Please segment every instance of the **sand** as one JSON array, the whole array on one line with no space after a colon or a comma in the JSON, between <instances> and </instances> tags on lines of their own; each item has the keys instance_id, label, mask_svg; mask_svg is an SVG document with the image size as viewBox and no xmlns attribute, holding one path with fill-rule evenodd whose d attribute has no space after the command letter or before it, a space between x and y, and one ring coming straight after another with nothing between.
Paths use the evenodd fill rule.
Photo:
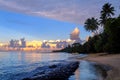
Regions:
<instances>
[{"instance_id":1,"label":"sand","mask_svg":"<svg viewBox=\"0 0 120 80\"><path fill-rule=\"evenodd\" d=\"M120 54L109 54L111 55L104 53L98 53L96 54L89 54L87 57L83 58L82 59L83 60L87 60L96 62L101 64L108 65L112 67L112 70L110 70L107 72L108 74L107 78L104 80L120 80L120 60L119 62L120 58ZM81 60L81 59L80 59L80 60Z\"/></svg>"}]
</instances>

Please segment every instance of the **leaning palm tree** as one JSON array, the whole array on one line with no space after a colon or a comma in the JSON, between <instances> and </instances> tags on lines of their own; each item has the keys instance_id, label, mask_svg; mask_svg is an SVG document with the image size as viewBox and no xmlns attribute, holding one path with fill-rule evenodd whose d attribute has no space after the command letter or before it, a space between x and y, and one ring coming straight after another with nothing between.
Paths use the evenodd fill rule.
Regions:
<instances>
[{"instance_id":1,"label":"leaning palm tree","mask_svg":"<svg viewBox=\"0 0 120 80\"><path fill-rule=\"evenodd\" d=\"M105 24L107 20L108 19L112 17L113 14L114 16L114 10L115 12L114 7L111 6L111 4L107 3L103 5L100 18L101 19L100 22L102 25L106 25Z\"/></svg>"},{"instance_id":2,"label":"leaning palm tree","mask_svg":"<svg viewBox=\"0 0 120 80\"><path fill-rule=\"evenodd\" d=\"M97 30L99 25L98 20L93 17L92 18L88 18L85 22L84 29L85 27L86 31L92 32L96 34L98 32L96 30ZM96 31L96 33L94 32Z\"/></svg>"}]
</instances>

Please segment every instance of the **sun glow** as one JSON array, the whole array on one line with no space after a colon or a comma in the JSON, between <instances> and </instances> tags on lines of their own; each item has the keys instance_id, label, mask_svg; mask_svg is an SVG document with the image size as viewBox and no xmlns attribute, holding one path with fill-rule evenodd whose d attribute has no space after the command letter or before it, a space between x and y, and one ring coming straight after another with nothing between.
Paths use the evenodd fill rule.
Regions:
<instances>
[{"instance_id":1,"label":"sun glow","mask_svg":"<svg viewBox=\"0 0 120 80\"><path fill-rule=\"evenodd\" d=\"M35 40L31 41L27 41L26 46L28 47L32 46L30 47L40 47L42 43L42 41L38 41Z\"/></svg>"}]
</instances>

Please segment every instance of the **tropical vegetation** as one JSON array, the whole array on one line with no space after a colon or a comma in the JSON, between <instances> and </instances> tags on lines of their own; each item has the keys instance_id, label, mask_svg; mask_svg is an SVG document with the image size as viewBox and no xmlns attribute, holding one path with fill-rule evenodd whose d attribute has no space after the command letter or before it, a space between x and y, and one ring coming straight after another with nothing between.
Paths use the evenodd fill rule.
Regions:
<instances>
[{"instance_id":1,"label":"tropical vegetation","mask_svg":"<svg viewBox=\"0 0 120 80\"><path fill-rule=\"evenodd\" d=\"M89 37L88 41L87 41L83 44L82 45L79 43L75 43L70 46L70 45L67 47L59 51L67 52L72 53L78 52L76 53L96 53L100 52L115 53L120 53L120 16L116 17L113 17L114 13L115 15L114 11L115 11L113 6L111 5L113 4L107 3L103 5L102 10L100 13L100 17L99 19L92 17L93 18L88 18L85 22L84 29L85 27L86 31L93 32L94 34L94 36L93 37ZM96 32L99 30L99 27L103 27L103 29L104 29L102 33L101 33Z\"/></svg>"}]
</instances>

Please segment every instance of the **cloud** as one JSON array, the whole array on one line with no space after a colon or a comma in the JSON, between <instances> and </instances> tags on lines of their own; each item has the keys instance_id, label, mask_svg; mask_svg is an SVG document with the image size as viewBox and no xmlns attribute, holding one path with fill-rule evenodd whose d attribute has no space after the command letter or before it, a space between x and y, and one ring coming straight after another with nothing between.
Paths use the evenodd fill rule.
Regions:
<instances>
[{"instance_id":1,"label":"cloud","mask_svg":"<svg viewBox=\"0 0 120 80\"><path fill-rule=\"evenodd\" d=\"M23 11L26 11L27 9L25 7L19 6L17 2L15 2L12 0L0 0L0 8L3 9L8 10L12 11L10 10L15 11L21 11L19 12Z\"/></svg>"},{"instance_id":2,"label":"cloud","mask_svg":"<svg viewBox=\"0 0 120 80\"><path fill-rule=\"evenodd\" d=\"M63 21L72 22L78 24L83 24L86 19L90 17L99 17L99 15L101 8L104 3L109 2L113 4L118 10L120 5L119 4L120 0L0 0L0 9L8 10L10 11L14 11L27 14L32 15L45 17L54 19Z\"/></svg>"}]
</instances>

